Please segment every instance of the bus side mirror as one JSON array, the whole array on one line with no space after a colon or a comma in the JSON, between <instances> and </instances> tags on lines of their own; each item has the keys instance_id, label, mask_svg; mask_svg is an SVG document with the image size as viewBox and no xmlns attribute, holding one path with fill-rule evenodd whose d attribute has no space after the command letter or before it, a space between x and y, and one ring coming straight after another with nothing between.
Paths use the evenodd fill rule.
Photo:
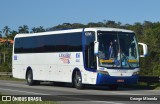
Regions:
<instances>
[{"instance_id":1,"label":"bus side mirror","mask_svg":"<svg viewBox=\"0 0 160 104\"><path fill-rule=\"evenodd\" d=\"M148 53L147 45L143 43L137 43L143 47L143 55L140 55L140 57L146 57Z\"/></svg>"},{"instance_id":2,"label":"bus side mirror","mask_svg":"<svg viewBox=\"0 0 160 104\"><path fill-rule=\"evenodd\" d=\"M99 51L99 42L94 42L94 54L97 55L98 55Z\"/></svg>"}]
</instances>

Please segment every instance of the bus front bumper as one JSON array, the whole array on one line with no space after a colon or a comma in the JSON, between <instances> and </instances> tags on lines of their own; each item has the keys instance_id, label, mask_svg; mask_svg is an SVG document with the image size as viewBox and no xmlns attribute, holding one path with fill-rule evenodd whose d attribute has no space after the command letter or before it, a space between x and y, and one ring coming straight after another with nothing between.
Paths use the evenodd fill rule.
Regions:
<instances>
[{"instance_id":1,"label":"bus front bumper","mask_svg":"<svg viewBox=\"0 0 160 104\"><path fill-rule=\"evenodd\" d=\"M104 74L98 73L97 78L96 84L101 84L99 85L108 84L119 84L117 85L124 84L136 84L138 81L138 75L128 76L130 77L126 76L111 76Z\"/></svg>"}]
</instances>

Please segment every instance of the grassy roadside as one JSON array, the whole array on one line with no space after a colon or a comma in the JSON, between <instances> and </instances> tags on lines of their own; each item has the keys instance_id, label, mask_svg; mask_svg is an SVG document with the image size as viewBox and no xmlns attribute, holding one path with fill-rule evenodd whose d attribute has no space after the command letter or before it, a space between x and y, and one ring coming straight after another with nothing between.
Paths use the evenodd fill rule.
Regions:
<instances>
[{"instance_id":1,"label":"grassy roadside","mask_svg":"<svg viewBox=\"0 0 160 104\"><path fill-rule=\"evenodd\" d=\"M25 81L25 79L19 79L7 76L0 76L0 80L5 80L18 81Z\"/></svg>"},{"instance_id":2,"label":"grassy roadside","mask_svg":"<svg viewBox=\"0 0 160 104\"><path fill-rule=\"evenodd\" d=\"M125 87L130 88L140 89L149 90L160 90L160 84L158 83L150 83L150 84L143 82L139 82L139 83L132 85L128 85Z\"/></svg>"}]
</instances>

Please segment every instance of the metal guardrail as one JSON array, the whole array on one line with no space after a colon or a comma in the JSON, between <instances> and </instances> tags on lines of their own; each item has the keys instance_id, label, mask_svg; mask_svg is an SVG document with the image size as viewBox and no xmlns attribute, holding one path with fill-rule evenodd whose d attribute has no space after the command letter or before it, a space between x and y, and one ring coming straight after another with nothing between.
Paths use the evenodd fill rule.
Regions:
<instances>
[{"instance_id":1,"label":"metal guardrail","mask_svg":"<svg viewBox=\"0 0 160 104\"><path fill-rule=\"evenodd\" d=\"M139 76L139 82L143 82L152 83L160 83L160 76Z\"/></svg>"},{"instance_id":2,"label":"metal guardrail","mask_svg":"<svg viewBox=\"0 0 160 104\"><path fill-rule=\"evenodd\" d=\"M7 76L12 77L12 72L0 72L0 76Z\"/></svg>"}]
</instances>

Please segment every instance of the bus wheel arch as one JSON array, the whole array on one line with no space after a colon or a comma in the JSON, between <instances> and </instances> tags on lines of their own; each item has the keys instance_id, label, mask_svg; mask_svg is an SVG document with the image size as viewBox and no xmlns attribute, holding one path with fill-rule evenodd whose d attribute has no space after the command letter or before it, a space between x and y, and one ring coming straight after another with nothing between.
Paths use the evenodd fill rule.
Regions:
<instances>
[{"instance_id":1,"label":"bus wheel arch","mask_svg":"<svg viewBox=\"0 0 160 104\"><path fill-rule=\"evenodd\" d=\"M85 86L82 84L82 76L81 71L77 68L76 67L73 71L72 76L72 82L73 86L77 88L77 89L81 89Z\"/></svg>"}]
</instances>

